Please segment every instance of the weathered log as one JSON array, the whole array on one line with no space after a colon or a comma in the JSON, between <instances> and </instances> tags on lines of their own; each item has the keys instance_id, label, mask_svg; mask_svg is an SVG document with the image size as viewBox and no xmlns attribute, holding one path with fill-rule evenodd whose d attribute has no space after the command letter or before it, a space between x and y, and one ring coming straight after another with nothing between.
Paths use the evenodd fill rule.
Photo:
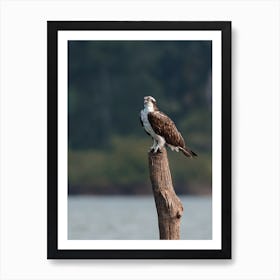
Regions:
<instances>
[{"instance_id":1,"label":"weathered log","mask_svg":"<svg viewBox=\"0 0 280 280\"><path fill-rule=\"evenodd\" d=\"M176 240L180 239L180 223L183 212L183 206L180 200L177 196L173 188L172 179L169 166L166 148L162 148L160 152L155 153L154 154L152 150L148 155L149 159L149 165L150 177L155 201L158 217L158 222L160 237L160 239Z\"/></svg>"}]
</instances>

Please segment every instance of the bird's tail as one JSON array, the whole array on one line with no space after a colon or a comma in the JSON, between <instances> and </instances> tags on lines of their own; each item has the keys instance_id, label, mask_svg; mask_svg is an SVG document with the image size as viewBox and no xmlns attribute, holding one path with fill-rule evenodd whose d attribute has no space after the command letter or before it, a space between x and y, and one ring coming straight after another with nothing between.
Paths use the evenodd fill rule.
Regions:
<instances>
[{"instance_id":1,"label":"bird's tail","mask_svg":"<svg viewBox=\"0 0 280 280\"><path fill-rule=\"evenodd\" d=\"M182 151L185 156L193 158L193 157L197 157L198 155L196 153L189 149L185 147L186 148L180 147L179 146L179 150Z\"/></svg>"}]
</instances>

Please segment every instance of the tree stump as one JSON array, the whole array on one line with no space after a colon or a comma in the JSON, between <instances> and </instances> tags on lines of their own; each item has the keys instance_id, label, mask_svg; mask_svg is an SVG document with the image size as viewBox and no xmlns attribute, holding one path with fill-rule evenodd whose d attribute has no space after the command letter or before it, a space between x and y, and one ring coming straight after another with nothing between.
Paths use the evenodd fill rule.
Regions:
<instances>
[{"instance_id":1,"label":"tree stump","mask_svg":"<svg viewBox=\"0 0 280 280\"><path fill-rule=\"evenodd\" d=\"M150 177L155 201L158 217L158 222L160 237L160 239L176 240L180 239L180 223L183 212L183 206L180 200L177 196L173 188L172 179L169 166L166 148L162 148L160 152L155 153L154 154L152 150L148 155L149 159L149 165Z\"/></svg>"}]
</instances>

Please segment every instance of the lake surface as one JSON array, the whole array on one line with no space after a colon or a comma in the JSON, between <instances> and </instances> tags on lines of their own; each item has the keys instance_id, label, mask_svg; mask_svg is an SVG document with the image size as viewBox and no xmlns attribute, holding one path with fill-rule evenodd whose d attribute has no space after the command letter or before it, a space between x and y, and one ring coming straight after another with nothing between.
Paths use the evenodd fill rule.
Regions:
<instances>
[{"instance_id":1,"label":"lake surface","mask_svg":"<svg viewBox=\"0 0 280 280\"><path fill-rule=\"evenodd\" d=\"M77 240L155 240L159 238L157 215L155 204L153 196L69 196L68 201L68 239ZM183 196L179 196L183 204L184 210L181 225L181 239L192 240L203 240L212 239L212 202L211 197Z\"/></svg>"}]
</instances>

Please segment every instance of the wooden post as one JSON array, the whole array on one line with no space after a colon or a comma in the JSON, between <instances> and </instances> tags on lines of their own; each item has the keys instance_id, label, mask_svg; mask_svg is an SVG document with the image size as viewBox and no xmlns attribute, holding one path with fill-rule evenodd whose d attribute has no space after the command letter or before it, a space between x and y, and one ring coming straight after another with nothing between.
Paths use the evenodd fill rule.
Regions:
<instances>
[{"instance_id":1,"label":"wooden post","mask_svg":"<svg viewBox=\"0 0 280 280\"><path fill-rule=\"evenodd\" d=\"M164 147L161 152L153 153L152 151L148 153L149 159L149 166L150 176L158 217L158 223L159 227L160 239L176 240L180 239L180 225L181 217L183 213L183 208L182 204L180 200L177 196L174 190L168 161L167 152Z\"/></svg>"}]
</instances>

